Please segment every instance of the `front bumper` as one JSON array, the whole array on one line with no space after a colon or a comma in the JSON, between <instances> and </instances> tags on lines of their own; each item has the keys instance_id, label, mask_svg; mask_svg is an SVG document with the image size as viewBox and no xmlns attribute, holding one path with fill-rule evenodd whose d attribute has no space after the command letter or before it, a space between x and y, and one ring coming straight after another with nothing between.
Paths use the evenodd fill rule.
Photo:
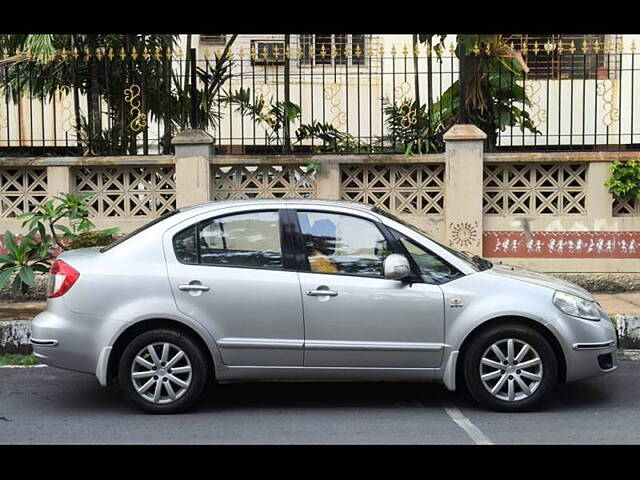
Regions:
<instances>
[{"instance_id":1,"label":"front bumper","mask_svg":"<svg viewBox=\"0 0 640 480\"><path fill-rule=\"evenodd\" d=\"M572 353L570 362L571 366L567 368L567 382L604 375L614 372L618 367L617 349L614 343L613 346L584 350L576 350Z\"/></svg>"},{"instance_id":2,"label":"front bumper","mask_svg":"<svg viewBox=\"0 0 640 480\"><path fill-rule=\"evenodd\" d=\"M605 375L611 373L617 369L617 339L615 327L605 312L601 312L601 321L594 321L578 319L574 317L563 315L562 328L562 338L567 339L564 347L567 367L566 382Z\"/></svg>"},{"instance_id":3,"label":"front bumper","mask_svg":"<svg viewBox=\"0 0 640 480\"><path fill-rule=\"evenodd\" d=\"M103 367L100 363L104 361L105 351L109 351L110 343L125 326L125 322L103 320L88 316L65 311L63 315L47 310L37 315L32 322L31 342L34 354L41 362L51 366L85 373L96 374L99 378Z\"/></svg>"}]
</instances>

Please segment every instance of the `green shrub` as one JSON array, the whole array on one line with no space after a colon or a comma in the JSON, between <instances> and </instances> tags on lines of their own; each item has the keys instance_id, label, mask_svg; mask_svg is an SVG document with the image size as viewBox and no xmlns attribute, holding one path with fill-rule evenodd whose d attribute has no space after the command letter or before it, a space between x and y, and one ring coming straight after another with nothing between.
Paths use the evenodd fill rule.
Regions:
<instances>
[{"instance_id":1,"label":"green shrub","mask_svg":"<svg viewBox=\"0 0 640 480\"><path fill-rule=\"evenodd\" d=\"M619 198L628 197L640 198L640 161L634 160L623 162L617 160L611 165L610 172L610 177L604 184L609 188L609 192Z\"/></svg>"},{"instance_id":2,"label":"green shrub","mask_svg":"<svg viewBox=\"0 0 640 480\"><path fill-rule=\"evenodd\" d=\"M90 247L105 246L109 244L115 240L114 235L109 233L106 234L102 231L91 230L79 234L68 243L67 248L70 249L74 249Z\"/></svg>"},{"instance_id":3,"label":"green shrub","mask_svg":"<svg viewBox=\"0 0 640 480\"><path fill-rule=\"evenodd\" d=\"M4 242L7 249L7 253L0 256L0 290L13 278L11 290L14 295L20 290L23 294L35 285L35 272L45 273L49 270L51 254L50 241L42 241L36 240L37 231L34 229L24 236L19 241L11 232L6 231L4 235Z\"/></svg>"},{"instance_id":4,"label":"green shrub","mask_svg":"<svg viewBox=\"0 0 640 480\"><path fill-rule=\"evenodd\" d=\"M91 194L77 195L73 193L65 193L34 207L31 211L21 214L18 218L24 221L22 226L29 228L29 232L19 240L12 232L6 231L3 238L8 252L0 257L0 290L13 279L11 289L14 294L20 291L24 294L35 285L35 272L46 273L59 250L92 246L102 246L112 242L119 229L115 228L96 231L93 224L89 219L88 201Z\"/></svg>"}]
</instances>

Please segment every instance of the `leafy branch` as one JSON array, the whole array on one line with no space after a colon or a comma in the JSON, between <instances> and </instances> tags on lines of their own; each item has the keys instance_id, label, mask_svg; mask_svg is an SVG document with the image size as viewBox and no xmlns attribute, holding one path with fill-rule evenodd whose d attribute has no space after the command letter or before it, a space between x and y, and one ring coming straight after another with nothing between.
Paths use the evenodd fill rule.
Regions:
<instances>
[{"instance_id":1,"label":"leafy branch","mask_svg":"<svg viewBox=\"0 0 640 480\"><path fill-rule=\"evenodd\" d=\"M24 220L22 225L30 230L19 240L10 230L4 233L4 242L8 252L0 257L0 290L13 278L12 291L15 295L19 290L24 293L35 284L35 272L46 273L56 255L56 250L64 250L89 246L105 245L111 242L119 229L115 228L95 230L93 222L89 218L89 211L87 203L92 194L65 193L37 206L33 211L21 214L18 218ZM64 220L68 225L62 224Z\"/></svg>"},{"instance_id":2,"label":"leafy branch","mask_svg":"<svg viewBox=\"0 0 640 480\"><path fill-rule=\"evenodd\" d=\"M271 105L261 93L252 100L251 89L246 89L240 89L235 92L225 96L224 101L236 106L235 111L252 119L254 123L260 123L267 133L267 140L269 144L280 144L280 132L287 121L291 122L300 118L301 114L301 110L299 106L293 102L279 101Z\"/></svg>"},{"instance_id":3,"label":"leafy branch","mask_svg":"<svg viewBox=\"0 0 640 480\"><path fill-rule=\"evenodd\" d=\"M617 160L612 163L610 170L610 177L604 184L609 188L609 192L615 196L620 198L629 197L640 199L640 161L634 160L624 162Z\"/></svg>"}]
</instances>

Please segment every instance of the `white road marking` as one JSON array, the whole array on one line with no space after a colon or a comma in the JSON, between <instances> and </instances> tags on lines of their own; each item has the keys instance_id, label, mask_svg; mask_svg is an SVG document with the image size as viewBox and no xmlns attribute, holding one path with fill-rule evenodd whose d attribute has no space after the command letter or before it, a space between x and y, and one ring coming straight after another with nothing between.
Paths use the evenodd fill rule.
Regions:
<instances>
[{"instance_id":1,"label":"white road marking","mask_svg":"<svg viewBox=\"0 0 640 480\"><path fill-rule=\"evenodd\" d=\"M480 445L493 445L492 441L474 424L462 413L460 409L453 407L443 406L445 411L452 420L461 428L462 428L475 444Z\"/></svg>"},{"instance_id":2,"label":"white road marking","mask_svg":"<svg viewBox=\"0 0 640 480\"><path fill-rule=\"evenodd\" d=\"M48 365L42 364L39 364L35 365L8 365L0 366L0 368L37 368L48 367Z\"/></svg>"}]
</instances>

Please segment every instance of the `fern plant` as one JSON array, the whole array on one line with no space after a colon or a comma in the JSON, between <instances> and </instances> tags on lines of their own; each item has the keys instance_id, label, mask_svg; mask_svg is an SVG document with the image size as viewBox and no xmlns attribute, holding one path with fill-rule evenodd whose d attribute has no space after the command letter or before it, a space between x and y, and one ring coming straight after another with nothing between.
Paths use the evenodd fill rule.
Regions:
<instances>
[{"instance_id":1,"label":"fern plant","mask_svg":"<svg viewBox=\"0 0 640 480\"><path fill-rule=\"evenodd\" d=\"M18 216L23 222L22 226L30 231L19 240L11 231L5 231L4 240L7 252L0 256L0 290L13 278L12 291L15 295L18 291L25 293L35 285L35 273L46 273L59 251L92 246L103 245L110 243L119 229L117 227L94 231L94 225L89 218L88 202L91 194L78 195L74 193L66 193L57 196ZM66 222L65 226L58 222Z\"/></svg>"}]
</instances>

